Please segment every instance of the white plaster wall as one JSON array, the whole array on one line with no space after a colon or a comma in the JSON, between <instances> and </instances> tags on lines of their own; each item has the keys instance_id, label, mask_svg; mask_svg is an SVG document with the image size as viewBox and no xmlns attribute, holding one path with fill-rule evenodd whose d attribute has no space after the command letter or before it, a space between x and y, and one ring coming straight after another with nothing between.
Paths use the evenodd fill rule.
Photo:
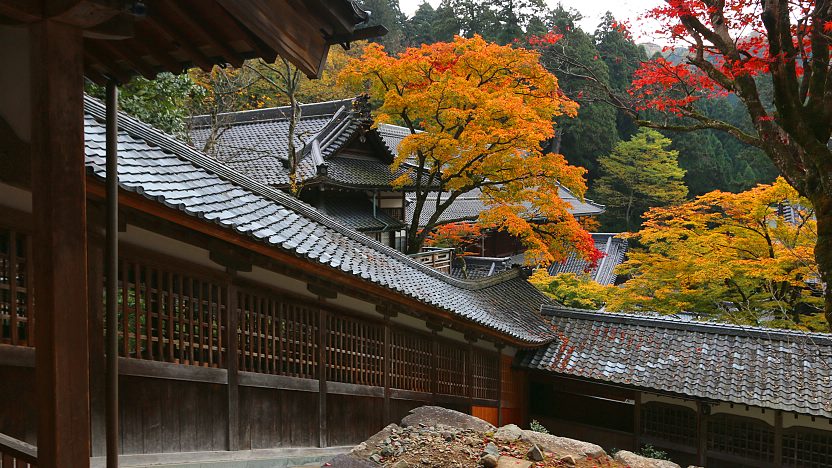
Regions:
<instances>
[{"instance_id":1,"label":"white plaster wall","mask_svg":"<svg viewBox=\"0 0 832 468\"><path fill-rule=\"evenodd\" d=\"M119 233L119 239L121 243L129 244L176 258L184 260L203 266L222 271L224 268L210 260L208 250L155 233L132 225L127 224L125 232Z\"/></svg>"},{"instance_id":2,"label":"white plaster wall","mask_svg":"<svg viewBox=\"0 0 832 468\"><path fill-rule=\"evenodd\" d=\"M29 142L31 133L30 86L31 79L30 68L30 44L28 27L22 26L0 25L0 61L3 65L0 69L0 117L10 124L12 129L21 140Z\"/></svg>"},{"instance_id":3,"label":"white plaster wall","mask_svg":"<svg viewBox=\"0 0 832 468\"><path fill-rule=\"evenodd\" d=\"M796 426L805 427L826 431L832 431L832 419L820 417L814 417L806 415L800 415L792 413L783 413L783 427L788 428Z\"/></svg>"},{"instance_id":4,"label":"white plaster wall","mask_svg":"<svg viewBox=\"0 0 832 468\"><path fill-rule=\"evenodd\" d=\"M641 395L641 403L656 402L675 405L682 406L689 408L697 412L697 406L695 402L691 400L686 400L679 398L675 398L659 395L642 392Z\"/></svg>"},{"instance_id":5,"label":"white plaster wall","mask_svg":"<svg viewBox=\"0 0 832 468\"><path fill-rule=\"evenodd\" d=\"M0 182L0 205L20 211L28 213L32 213L32 203L31 192L14 187Z\"/></svg>"},{"instance_id":6,"label":"white plaster wall","mask_svg":"<svg viewBox=\"0 0 832 468\"><path fill-rule=\"evenodd\" d=\"M312 298L317 296L309 291L308 291L306 282L284 275L259 267L253 266L251 272L239 272L238 275L242 278L256 282L266 286L270 286L278 288L304 296Z\"/></svg>"}]
</instances>

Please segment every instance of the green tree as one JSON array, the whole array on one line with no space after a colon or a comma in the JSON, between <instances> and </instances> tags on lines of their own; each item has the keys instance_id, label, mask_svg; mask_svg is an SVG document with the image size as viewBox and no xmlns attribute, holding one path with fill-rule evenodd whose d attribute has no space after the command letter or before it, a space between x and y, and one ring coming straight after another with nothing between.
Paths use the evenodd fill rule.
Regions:
<instances>
[{"instance_id":1,"label":"green tree","mask_svg":"<svg viewBox=\"0 0 832 468\"><path fill-rule=\"evenodd\" d=\"M399 4L398 0L361 0L361 7L371 12L371 16L368 25L384 25L388 30L389 33L373 41L384 45L387 50L394 53L403 50L405 41L405 23L407 18L401 10Z\"/></svg>"},{"instance_id":2,"label":"green tree","mask_svg":"<svg viewBox=\"0 0 832 468\"><path fill-rule=\"evenodd\" d=\"M677 160L678 152L669 149L671 141L655 130L641 129L628 141L619 143L609 155L602 157L599 161L602 174L596 185L596 197L607 205L607 212L602 216L606 228L624 229L631 231L639 226L643 214L650 208L670 205L683 202L688 192L683 180L685 171L679 167Z\"/></svg>"},{"instance_id":3,"label":"green tree","mask_svg":"<svg viewBox=\"0 0 832 468\"><path fill-rule=\"evenodd\" d=\"M179 75L174 75L170 73L160 73L155 80L149 80L142 78L135 78L126 84L119 87L119 105L122 110L142 121L178 137L182 137L185 129L185 120L189 115L189 104L193 98L201 96L202 91L190 78L187 74ZM92 84L87 84L86 93L103 100L105 92L103 87Z\"/></svg>"}]
</instances>

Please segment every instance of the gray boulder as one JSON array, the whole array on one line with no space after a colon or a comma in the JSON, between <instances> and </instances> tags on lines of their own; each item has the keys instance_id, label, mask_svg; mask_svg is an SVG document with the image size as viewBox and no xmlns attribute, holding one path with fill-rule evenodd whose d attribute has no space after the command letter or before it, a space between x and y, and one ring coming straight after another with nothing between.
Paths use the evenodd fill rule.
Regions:
<instances>
[{"instance_id":1,"label":"gray boulder","mask_svg":"<svg viewBox=\"0 0 832 468\"><path fill-rule=\"evenodd\" d=\"M623 450L616 452L614 460L620 463L627 465L632 468L682 468L678 464L665 460L661 460L644 457L628 451Z\"/></svg>"},{"instance_id":2,"label":"gray boulder","mask_svg":"<svg viewBox=\"0 0 832 468\"><path fill-rule=\"evenodd\" d=\"M401 425L405 427L422 425L427 426L442 426L473 430L481 432L492 432L496 430L494 426L487 422L479 418L453 410L435 406L423 406L411 410L409 415L405 416L401 421Z\"/></svg>"}]
</instances>

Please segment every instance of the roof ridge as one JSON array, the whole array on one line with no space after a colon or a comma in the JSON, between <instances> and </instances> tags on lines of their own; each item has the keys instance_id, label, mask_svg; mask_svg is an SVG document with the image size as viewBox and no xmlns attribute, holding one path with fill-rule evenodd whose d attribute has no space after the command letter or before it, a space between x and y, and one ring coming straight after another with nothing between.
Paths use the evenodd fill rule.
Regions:
<instances>
[{"instance_id":1,"label":"roof ridge","mask_svg":"<svg viewBox=\"0 0 832 468\"><path fill-rule=\"evenodd\" d=\"M267 121L287 119L291 105L221 113L216 116L218 120L223 119L222 123L229 126ZM340 108L351 105L358 98L349 98L301 104L301 119L331 115L335 114ZM205 114L188 118L193 128L198 128L210 126L213 116Z\"/></svg>"},{"instance_id":2,"label":"roof ridge","mask_svg":"<svg viewBox=\"0 0 832 468\"><path fill-rule=\"evenodd\" d=\"M544 304L541 308L541 313L545 316L569 318L612 323L634 325L641 325L688 331L697 331L723 335L753 337L782 341L792 341L796 338L803 338L811 340L816 344L832 346L832 334L826 334L815 332L805 332L794 330L775 329L756 326L749 326L719 323L687 321L667 316L649 316L641 314L631 314L615 312L597 311Z\"/></svg>"},{"instance_id":3,"label":"roof ridge","mask_svg":"<svg viewBox=\"0 0 832 468\"><path fill-rule=\"evenodd\" d=\"M285 193L267 186L243 175L169 135L122 112L119 112L119 128L142 138L147 142L170 152L174 155L187 160L225 180L273 201L349 238L406 264L411 267L454 286L470 290L479 290L514 278L521 273L516 271L490 277L483 280L464 280L452 277L431 268L390 247L384 245L335 221L307 204ZM105 119L104 105L98 100L85 94L85 111L100 119Z\"/></svg>"}]
</instances>

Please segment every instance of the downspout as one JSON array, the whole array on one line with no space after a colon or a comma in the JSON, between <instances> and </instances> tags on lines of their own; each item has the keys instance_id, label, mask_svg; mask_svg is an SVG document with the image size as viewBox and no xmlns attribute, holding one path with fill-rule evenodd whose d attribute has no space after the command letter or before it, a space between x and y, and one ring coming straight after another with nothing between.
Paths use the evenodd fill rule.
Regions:
<instances>
[{"instance_id":1,"label":"downspout","mask_svg":"<svg viewBox=\"0 0 832 468\"><path fill-rule=\"evenodd\" d=\"M106 87L106 243L105 249L106 295L106 409L106 468L117 468L119 447L118 382L118 215L118 92L116 84L113 80L108 80Z\"/></svg>"}]
</instances>

